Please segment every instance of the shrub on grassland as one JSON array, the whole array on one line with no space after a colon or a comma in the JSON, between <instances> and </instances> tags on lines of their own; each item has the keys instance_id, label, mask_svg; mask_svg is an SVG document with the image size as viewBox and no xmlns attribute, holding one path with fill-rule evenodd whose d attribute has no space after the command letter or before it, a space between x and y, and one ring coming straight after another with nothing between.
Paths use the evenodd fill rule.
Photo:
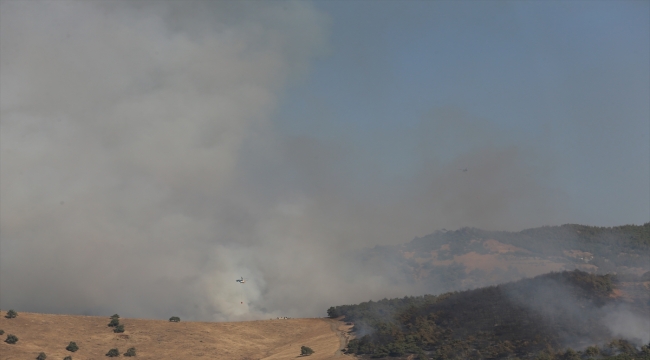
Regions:
<instances>
[{"instance_id":1,"label":"shrub on grassland","mask_svg":"<svg viewBox=\"0 0 650 360\"><path fill-rule=\"evenodd\" d=\"M120 355L118 349L116 348L112 348L114 349L110 349L106 354L106 356L111 357L118 357Z\"/></svg>"},{"instance_id":2,"label":"shrub on grassland","mask_svg":"<svg viewBox=\"0 0 650 360\"><path fill-rule=\"evenodd\" d=\"M309 347L305 346L301 346L301 355L303 356L307 356L312 354L315 352Z\"/></svg>"},{"instance_id":3,"label":"shrub on grassland","mask_svg":"<svg viewBox=\"0 0 650 360\"><path fill-rule=\"evenodd\" d=\"M15 344L18 340L18 339L15 335L11 334L9 334L6 339L5 342L9 344Z\"/></svg>"},{"instance_id":4,"label":"shrub on grassland","mask_svg":"<svg viewBox=\"0 0 650 360\"><path fill-rule=\"evenodd\" d=\"M123 355L129 357L136 356L136 351L135 347L130 347Z\"/></svg>"},{"instance_id":5,"label":"shrub on grassland","mask_svg":"<svg viewBox=\"0 0 650 360\"><path fill-rule=\"evenodd\" d=\"M73 352L75 352L79 349L75 342L71 341L67 347L66 346L66 350Z\"/></svg>"}]
</instances>

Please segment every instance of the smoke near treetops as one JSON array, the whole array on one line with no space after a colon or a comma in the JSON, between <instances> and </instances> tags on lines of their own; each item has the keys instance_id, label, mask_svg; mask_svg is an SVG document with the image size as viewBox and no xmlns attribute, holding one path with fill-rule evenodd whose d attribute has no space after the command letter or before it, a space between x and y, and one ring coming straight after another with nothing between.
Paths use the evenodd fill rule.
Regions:
<instances>
[{"instance_id":1,"label":"smoke near treetops","mask_svg":"<svg viewBox=\"0 0 650 360\"><path fill-rule=\"evenodd\" d=\"M560 116L547 124L525 129L494 118L493 107L483 113L465 105L457 90L450 88L450 98L438 96L427 105L400 100L405 113L379 110L395 92L406 92L389 72L386 38L352 31L357 26L390 33L413 14L449 12L451 18L466 19L466 7L417 3L402 8L391 26L388 5L365 4L369 9L367 24L342 16L340 5L307 2L54 2L1 1L0 35L0 307L54 313L114 314L131 317L165 318L174 315L193 320L243 320L270 316L323 316L329 306L420 291L413 284L392 284L382 272L368 271L346 257L352 249L401 243L439 229L469 226L493 230L518 230L535 226L579 222L607 226L642 222L649 218L647 86L627 85L628 73L648 81L648 68L629 62L627 70L606 74L596 85L617 83L605 117L602 111L583 108L611 94L606 89L565 105L568 116L578 120L553 131L553 121L563 121L561 115L551 112L531 114L531 119ZM565 92L594 87L586 72L567 76ZM455 74L441 54L438 73ZM484 81L486 97L505 90ZM478 87L460 78L435 80L441 87L447 81ZM521 102L514 98L496 99L504 108ZM610 149L591 152L591 138ZM409 24L417 31L426 21L421 17ZM613 57L602 64L618 64L625 61ZM366 105L372 119L358 114ZM553 95L540 100L554 106ZM329 84L348 77L351 83ZM584 199L598 197L595 207ZM247 279L245 286L235 282L241 276ZM647 48L637 55L647 61ZM624 169L634 180L622 179ZM594 181L582 188L586 176ZM628 48L619 44L622 58ZM485 10L502 12L502 6Z\"/></svg>"}]
</instances>

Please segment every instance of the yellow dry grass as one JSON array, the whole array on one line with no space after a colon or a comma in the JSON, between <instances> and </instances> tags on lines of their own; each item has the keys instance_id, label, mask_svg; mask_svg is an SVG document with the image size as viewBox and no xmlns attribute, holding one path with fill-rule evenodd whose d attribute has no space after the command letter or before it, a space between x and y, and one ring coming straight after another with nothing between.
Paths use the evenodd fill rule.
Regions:
<instances>
[{"instance_id":1,"label":"yellow dry grass","mask_svg":"<svg viewBox=\"0 0 650 360\"><path fill-rule=\"evenodd\" d=\"M109 317L23 313L12 319L5 319L5 310L0 318L0 329L5 331L0 344L0 360L23 360L34 359L43 351L49 359L61 359L71 355L73 360L88 360L109 359L105 355L111 348L117 348L122 355L129 347L136 347L137 356L132 359L229 359L300 359L300 348L304 345L313 349L316 353L304 359L311 360L331 359L338 358L343 359L351 357L341 354L340 349L345 346L345 334L349 329L336 320L319 318L251 321L243 322L185 322L173 323L161 320L129 319L120 319L126 330L120 335L107 326ZM12 345L4 342L8 333L17 336L19 341ZM79 350L73 353L65 349L71 340L77 343Z\"/></svg>"}]
</instances>

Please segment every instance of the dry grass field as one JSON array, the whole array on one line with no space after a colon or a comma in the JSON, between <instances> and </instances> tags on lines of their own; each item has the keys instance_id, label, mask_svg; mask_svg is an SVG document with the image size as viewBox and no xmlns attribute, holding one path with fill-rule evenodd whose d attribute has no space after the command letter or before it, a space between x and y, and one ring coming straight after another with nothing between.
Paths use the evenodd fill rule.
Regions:
<instances>
[{"instance_id":1,"label":"dry grass field","mask_svg":"<svg viewBox=\"0 0 650 360\"><path fill-rule=\"evenodd\" d=\"M209 322L184 322L174 323L162 320L120 319L125 328L125 333L114 333L112 328L107 326L110 320L106 317L28 313L19 312L17 318L5 319L6 309L0 315L0 329L5 331L0 344L0 360L25 360L34 359L43 351L49 360L60 360L69 355L74 360L108 359L106 352L116 347L122 355L129 347L135 347L137 356L132 359L226 359L230 360L245 359L300 359L300 349L303 345L312 348L316 353L304 358L311 360L341 358L350 358L339 351L345 346L348 328L340 321L321 318L249 321L213 323ZM77 343L79 350L73 353L65 349L71 340ZM18 342L12 345L4 342L9 333L18 337Z\"/></svg>"}]
</instances>

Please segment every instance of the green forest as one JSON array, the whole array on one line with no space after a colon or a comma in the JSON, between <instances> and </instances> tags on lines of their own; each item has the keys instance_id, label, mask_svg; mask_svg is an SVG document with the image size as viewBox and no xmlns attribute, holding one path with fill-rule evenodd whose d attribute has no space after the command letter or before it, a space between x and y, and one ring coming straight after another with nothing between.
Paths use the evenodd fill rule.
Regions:
<instances>
[{"instance_id":1,"label":"green forest","mask_svg":"<svg viewBox=\"0 0 650 360\"><path fill-rule=\"evenodd\" d=\"M334 306L327 310L331 318L344 317L345 321L352 323L356 338L349 342L347 352L365 358L381 358L385 357L404 358L414 355L420 359L650 359L650 344L638 345L627 340L614 338L603 319L606 313L621 305L621 301L611 295L622 279L613 275L597 275L576 270L548 274L505 284L458 292L364 302L357 305ZM626 310L650 319L650 299L645 291L632 305L625 304ZM641 276L625 276L625 282L648 280Z\"/></svg>"}]
</instances>

